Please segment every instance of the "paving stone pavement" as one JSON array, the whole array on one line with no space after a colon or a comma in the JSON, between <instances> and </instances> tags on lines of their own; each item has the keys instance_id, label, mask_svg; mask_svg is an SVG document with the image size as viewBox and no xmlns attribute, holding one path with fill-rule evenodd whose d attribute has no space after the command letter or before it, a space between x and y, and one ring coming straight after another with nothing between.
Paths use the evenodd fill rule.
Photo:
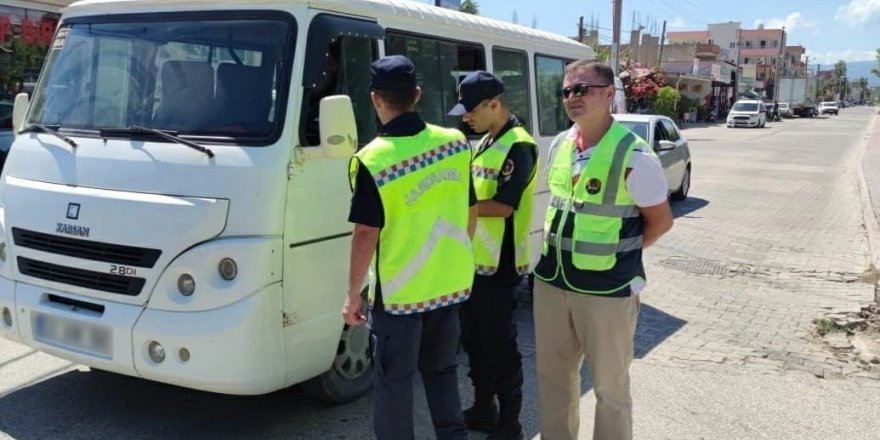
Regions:
<instances>
[{"instance_id":1,"label":"paving stone pavement","mask_svg":"<svg viewBox=\"0 0 880 440\"><path fill-rule=\"evenodd\" d=\"M864 138L871 116L867 109L854 110L835 118L791 119L760 129L728 129L722 126L702 127L683 131L690 140L694 166L694 186L688 201L673 206L677 216L673 230L646 253L649 286L642 299L645 306L637 336L637 362L691 367L696 363L724 363L761 371L805 370L819 377L837 377L863 373L858 367L839 361L829 350L811 338L815 317L833 311L855 311L873 301L875 286L862 280L872 261L863 222L856 166L864 146Z\"/></svg>"}]
</instances>

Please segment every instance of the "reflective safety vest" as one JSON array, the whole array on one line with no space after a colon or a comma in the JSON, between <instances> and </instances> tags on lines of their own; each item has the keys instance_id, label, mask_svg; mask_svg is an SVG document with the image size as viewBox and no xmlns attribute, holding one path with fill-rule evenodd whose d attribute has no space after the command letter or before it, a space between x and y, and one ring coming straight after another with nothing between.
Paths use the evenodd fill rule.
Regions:
<instances>
[{"instance_id":1,"label":"reflective safety vest","mask_svg":"<svg viewBox=\"0 0 880 440\"><path fill-rule=\"evenodd\" d=\"M544 241L541 260L535 270L535 276L571 291L602 295L616 294L626 288L638 277L645 277L641 257L644 219L626 187L626 167L634 151L638 149L653 155L651 148L642 140L615 121L596 147L574 184L572 163L578 132L577 125L554 140L555 153L548 174L551 197L544 224Z\"/></svg>"},{"instance_id":2,"label":"reflective safety vest","mask_svg":"<svg viewBox=\"0 0 880 440\"><path fill-rule=\"evenodd\" d=\"M467 232L469 209L471 147L463 134L456 130L429 125L425 130L413 136L399 137L378 137L357 153L350 166L350 177L354 186L359 162L364 166L375 180L383 208L385 221L380 233L378 250L373 265L376 273L371 274L371 281L378 280L385 309L388 313L401 315L428 311L463 301L468 298L473 280L474 264L471 242ZM375 282L370 282L370 302L375 301Z\"/></svg>"},{"instance_id":3,"label":"reflective safety vest","mask_svg":"<svg viewBox=\"0 0 880 440\"><path fill-rule=\"evenodd\" d=\"M537 169L537 147L535 141L523 127L513 127L486 149L477 153L471 167L477 199L481 201L493 199L497 193L508 153L514 144L520 143L529 144L536 161L529 183L524 190L517 210L512 214L513 228L514 263L516 272L521 275L528 272L530 257L528 236L531 222L535 182L534 176ZM474 250L477 275L492 275L497 272L501 257L502 245L505 234L506 217L479 217L474 242Z\"/></svg>"}]
</instances>

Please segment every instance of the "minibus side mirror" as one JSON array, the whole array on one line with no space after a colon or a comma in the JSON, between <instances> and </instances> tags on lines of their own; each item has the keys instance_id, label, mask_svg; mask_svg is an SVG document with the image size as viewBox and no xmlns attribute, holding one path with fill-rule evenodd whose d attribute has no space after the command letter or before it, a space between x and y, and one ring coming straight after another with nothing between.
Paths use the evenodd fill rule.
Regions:
<instances>
[{"instance_id":1,"label":"minibus side mirror","mask_svg":"<svg viewBox=\"0 0 880 440\"><path fill-rule=\"evenodd\" d=\"M22 124L27 114L29 103L29 97L27 93L20 93L15 96L12 118L12 127L13 133L16 137L18 132L22 127Z\"/></svg>"},{"instance_id":2,"label":"minibus side mirror","mask_svg":"<svg viewBox=\"0 0 880 440\"><path fill-rule=\"evenodd\" d=\"M304 159L349 159L356 151L358 143L356 122L351 101L348 95L336 95L323 98L320 102L319 116L320 136L321 142L319 146L313 147L302 147L298 149Z\"/></svg>"}]
</instances>

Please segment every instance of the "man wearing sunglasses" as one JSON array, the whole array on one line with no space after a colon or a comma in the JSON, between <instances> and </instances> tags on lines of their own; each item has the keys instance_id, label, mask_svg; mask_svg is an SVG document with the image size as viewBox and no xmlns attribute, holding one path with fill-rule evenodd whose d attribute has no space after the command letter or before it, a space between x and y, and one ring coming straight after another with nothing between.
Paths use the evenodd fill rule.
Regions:
<instances>
[{"instance_id":1,"label":"man wearing sunglasses","mask_svg":"<svg viewBox=\"0 0 880 440\"><path fill-rule=\"evenodd\" d=\"M597 62L579 61L567 66L561 92L566 113L575 124L553 140L547 177L552 199L546 216L542 256L536 268L534 308L540 417L542 439L578 439L581 363L586 360L597 399L593 439L632 439L632 404L629 387L629 367L633 357L633 342L640 305L638 294L646 285L641 251L655 242L672 227L672 215L667 199L667 184L660 162L647 143L614 121L608 109L615 93L613 73L609 66Z\"/></svg>"},{"instance_id":2,"label":"man wearing sunglasses","mask_svg":"<svg viewBox=\"0 0 880 440\"><path fill-rule=\"evenodd\" d=\"M462 116L462 120L476 133L486 133L475 150L472 166L472 176L477 197L478 222L474 240L474 253L476 268L471 298L462 306L462 343L469 357L470 377L474 386L475 402L464 414L468 428L490 432L489 440L523 440L523 433L519 418L522 402L523 375L521 357L517 345L517 333L514 315L516 306L515 289L529 268L528 236L532 213L537 155L536 143L516 117L510 113L503 99L504 83L486 71L476 71L466 76L459 85L460 100L449 114Z\"/></svg>"}]
</instances>

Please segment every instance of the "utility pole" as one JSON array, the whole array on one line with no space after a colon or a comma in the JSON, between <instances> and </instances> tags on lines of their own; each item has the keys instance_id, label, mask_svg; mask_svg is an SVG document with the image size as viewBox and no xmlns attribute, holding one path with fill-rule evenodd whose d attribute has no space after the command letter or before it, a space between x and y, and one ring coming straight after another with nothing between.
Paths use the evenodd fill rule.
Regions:
<instances>
[{"instance_id":1,"label":"utility pole","mask_svg":"<svg viewBox=\"0 0 880 440\"><path fill-rule=\"evenodd\" d=\"M584 19L584 18L585 17L581 16L580 17L579 21L578 34L578 41L583 44L585 41Z\"/></svg>"},{"instance_id":2,"label":"utility pole","mask_svg":"<svg viewBox=\"0 0 880 440\"><path fill-rule=\"evenodd\" d=\"M742 31L741 27L738 27L737 31L736 54L736 68L734 86L734 102L739 98L739 91L741 79L740 66L742 35Z\"/></svg>"},{"instance_id":3,"label":"utility pole","mask_svg":"<svg viewBox=\"0 0 880 440\"><path fill-rule=\"evenodd\" d=\"M622 5L622 0L613 0L613 35L611 53L612 69L616 77L619 69L620 41Z\"/></svg>"},{"instance_id":4,"label":"utility pole","mask_svg":"<svg viewBox=\"0 0 880 440\"><path fill-rule=\"evenodd\" d=\"M785 28L783 25L782 29L781 52L781 56L777 56L776 74L775 77L773 99L776 100L778 96L780 78L781 78L780 70L784 70L784 65L786 41L786 35Z\"/></svg>"},{"instance_id":5,"label":"utility pole","mask_svg":"<svg viewBox=\"0 0 880 440\"><path fill-rule=\"evenodd\" d=\"M657 67L661 67L662 63L663 50L665 43L666 21L667 20L664 20L663 25L661 36L661 40L660 45L659 52L658 56Z\"/></svg>"}]
</instances>

